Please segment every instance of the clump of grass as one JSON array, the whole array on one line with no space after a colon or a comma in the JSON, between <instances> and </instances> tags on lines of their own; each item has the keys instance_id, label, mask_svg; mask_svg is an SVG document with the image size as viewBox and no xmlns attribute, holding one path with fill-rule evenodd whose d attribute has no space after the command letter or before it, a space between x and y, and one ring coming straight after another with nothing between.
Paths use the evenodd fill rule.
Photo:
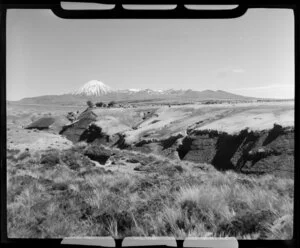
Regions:
<instances>
[{"instance_id":1,"label":"clump of grass","mask_svg":"<svg viewBox=\"0 0 300 248\"><path fill-rule=\"evenodd\" d=\"M210 183L214 186L218 187L225 186L230 186L236 183L236 182L238 178L238 174L232 171L228 171L223 173L221 172L216 171L216 173L214 173Z\"/></svg>"},{"instance_id":2,"label":"clump of grass","mask_svg":"<svg viewBox=\"0 0 300 248\"><path fill-rule=\"evenodd\" d=\"M107 228L108 233L115 239L122 238L123 238L123 236L119 234L118 229L118 224L116 220L114 219L112 219L108 221Z\"/></svg>"},{"instance_id":3,"label":"clump of grass","mask_svg":"<svg viewBox=\"0 0 300 248\"><path fill-rule=\"evenodd\" d=\"M112 215L108 217L106 217L106 229L111 236L116 239L124 238L125 237L129 234L130 235L131 234L131 230L134 226L134 222L129 212L117 212Z\"/></svg>"},{"instance_id":4,"label":"clump of grass","mask_svg":"<svg viewBox=\"0 0 300 248\"><path fill-rule=\"evenodd\" d=\"M180 206L181 210L187 213L190 218L196 219L202 221L206 227L209 231L216 228L218 222L231 218L235 214L230 209L226 201L225 197L229 189L228 187L222 187L218 189L213 187L204 187L195 186L191 187L187 187L181 188L177 197L177 202Z\"/></svg>"},{"instance_id":5,"label":"clump of grass","mask_svg":"<svg viewBox=\"0 0 300 248\"><path fill-rule=\"evenodd\" d=\"M59 163L60 162L59 157L59 152L56 150L51 150L41 155L40 163L43 164L47 165L48 166L53 166Z\"/></svg>"},{"instance_id":6,"label":"clump of grass","mask_svg":"<svg viewBox=\"0 0 300 248\"><path fill-rule=\"evenodd\" d=\"M166 228L166 232L171 234L178 239L184 239L187 235L186 231L189 229L190 223L185 214L181 211L177 211L174 209L167 207L164 208L163 217L163 221L165 222Z\"/></svg>"},{"instance_id":7,"label":"clump of grass","mask_svg":"<svg viewBox=\"0 0 300 248\"><path fill-rule=\"evenodd\" d=\"M16 157L16 161L20 161L21 159L21 161L25 159L26 158L30 157L31 156L30 153L31 152L25 151L21 153Z\"/></svg>"},{"instance_id":8,"label":"clump of grass","mask_svg":"<svg viewBox=\"0 0 300 248\"><path fill-rule=\"evenodd\" d=\"M86 168L95 166L94 165L94 163L89 160L91 159L89 159L82 154L78 152L75 152L67 150L67 151L62 152L62 153L60 156L61 161L65 163L70 169L78 171L81 167Z\"/></svg>"},{"instance_id":9,"label":"clump of grass","mask_svg":"<svg viewBox=\"0 0 300 248\"><path fill-rule=\"evenodd\" d=\"M15 157L14 156L18 154L19 152L20 154L20 150L18 149L7 149L7 159L11 159Z\"/></svg>"},{"instance_id":10,"label":"clump of grass","mask_svg":"<svg viewBox=\"0 0 300 248\"><path fill-rule=\"evenodd\" d=\"M30 152L27 150L24 151L20 153L20 150L18 149L8 149L7 152L7 157L6 155L7 161L11 161L15 163L20 162L21 162L27 158L30 158L31 156Z\"/></svg>"},{"instance_id":11,"label":"clump of grass","mask_svg":"<svg viewBox=\"0 0 300 248\"><path fill-rule=\"evenodd\" d=\"M269 221L269 219L272 219L273 214L270 210L260 211L255 211L253 212L249 210L238 214L231 219L223 222L218 225L217 230L217 234L220 235L225 234L227 235L236 237L237 236L241 236L254 233L259 233L261 238L262 237L264 236L266 231L265 226L264 228L265 223Z\"/></svg>"},{"instance_id":12,"label":"clump of grass","mask_svg":"<svg viewBox=\"0 0 300 248\"><path fill-rule=\"evenodd\" d=\"M293 217L291 214L287 214L287 215L282 216L277 219L271 224L266 224L266 227L268 231L270 234L268 238L271 239L290 239L292 238L291 234L293 233Z\"/></svg>"}]
</instances>

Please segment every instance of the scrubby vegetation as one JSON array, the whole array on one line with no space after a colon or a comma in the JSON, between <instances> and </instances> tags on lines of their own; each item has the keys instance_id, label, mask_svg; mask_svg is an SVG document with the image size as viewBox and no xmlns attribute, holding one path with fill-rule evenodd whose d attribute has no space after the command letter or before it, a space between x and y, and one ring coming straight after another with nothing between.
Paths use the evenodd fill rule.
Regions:
<instances>
[{"instance_id":1,"label":"scrubby vegetation","mask_svg":"<svg viewBox=\"0 0 300 248\"><path fill-rule=\"evenodd\" d=\"M103 107L104 105L104 103L102 102L98 102L94 105L96 105L96 107Z\"/></svg>"},{"instance_id":2,"label":"scrubby vegetation","mask_svg":"<svg viewBox=\"0 0 300 248\"><path fill-rule=\"evenodd\" d=\"M117 103L114 101L110 101L107 105L107 107L115 107L113 106Z\"/></svg>"},{"instance_id":3,"label":"scrubby vegetation","mask_svg":"<svg viewBox=\"0 0 300 248\"><path fill-rule=\"evenodd\" d=\"M95 103L95 106L99 108L108 108L113 107L117 104L116 103L115 101L111 101L107 103L108 104L101 102L99 102Z\"/></svg>"},{"instance_id":4,"label":"scrubby vegetation","mask_svg":"<svg viewBox=\"0 0 300 248\"><path fill-rule=\"evenodd\" d=\"M86 103L89 108L93 108L94 107L94 103L92 101L88 100Z\"/></svg>"},{"instance_id":5,"label":"scrubby vegetation","mask_svg":"<svg viewBox=\"0 0 300 248\"><path fill-rule=\"evenodd\" d=\"M191 162L171 160L152 155L143 154L136 152L113 149L108 160L114 161L114 165L108 164L97 166L84 153L96 155L104 151L83 143L68 150L54 150L32 153L15 150L8 150L7 163L8 176L7 185L7 199L8 233L10 238L55 238L69 236L112 236L116 237L133 236L173 236L177 237L196 236L232 236L249 239L292 239L293 223L293 193L294 183L292 179L278 177L274 175L252 176L240 174L231 171L221 172L206 164L195 164ZM121 170L112 170L112 166L125 168ZM136 170L129 168L131 164Z\"/></svg>"}]
</instances>

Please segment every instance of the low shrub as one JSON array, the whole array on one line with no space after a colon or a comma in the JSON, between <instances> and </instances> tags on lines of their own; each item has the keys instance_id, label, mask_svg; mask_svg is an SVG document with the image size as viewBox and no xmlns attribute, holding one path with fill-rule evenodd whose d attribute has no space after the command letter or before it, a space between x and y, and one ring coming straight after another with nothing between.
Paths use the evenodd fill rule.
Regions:
<instances>
[{"instance_id":1,"label":"low shrub","mask_svg":"<svg viewBox=\"0 0 300 248\"><path fill-rule=\"evenodd\" d=\"M277 219L271 224L266 224L266 227L269 233L268 238L271 239L290 239L292 238L293 228L293 217L291 214L287 214Z\"/></svg>"},{"instance_id":2,"label":"low shrub","mask_svg":"<svg viewBox=\"0 0 300 248\"><path fill-rule=\"evenodd\" d=\"M93 108L94 106L93 102L89 100L86 102L86 103L89 108Z\"/></svg>"},{"instance_id":3,"label":"low shrub","mask_svg":"<svg viewBox=\"0 0 300 248\"><path fill-rule=\"evenodd\" d=\"M94 163L92 162L86 157L82 154L77 152L69 151L64 151L60 157L61 161L63 161L70 169L78 171L81 167L90 167L94 166Z\"/></svg>"},{"instance_id":4,"label":"low shrub","mask_svg":"<svg viewBox=\"0 0 300 248\"><path fill-rule=\"evenodd\" d=\"M266 223L272 223L274 219L274 214L269 210L264 210L252 212L248 210L249 211L244 211L231 219L223 222L218 225L217 230L217 235L225 235L232 236L237 237L235 236L241 235L241 236L253 233L260 233L260 238L265 238L267 237L266 233L267 229L265 227Z\"/></svg>"},{"instance_id":5,"label":"low shrub","mask_svg":"<svg viewBox=\"0 0 300 248\"><path fill-rule=\"evenodd\" d=\"M107 104L107 107L111 108L109 107L113 107L117 104L116 103L115 101L111 101Z\"/></svg>"},{"instance_id":6,"label":"low shrub","mask_svg":"<svg viewBox=\"0 0 300 248\"><path fill-rule=\"evenodd\" d=\"M49 151L41 155L40 163L43 164L50 166L53 166L59 163L60 161L59 156L59 152L55 150L51 151Z\"/></svg>"},{"instance_id":7,"label":"low shrub","mask_svg":"<svg viewBox=\"0 0 300 248\"><path fill-rule=\"evenodd\" d=\"M13 156L18 154L19 152L20 154L20 150L18 149L7 149L7 159L9 155L10 156Z\"/></svg>"},{"instance_id":8,"label":"low shrub","mask_svg":"<svg viewBox=\"0 0 300 248\"><path fill-rule=\"evenodd\" d=\"M103 107L104 105L104 103L102 102L98 102L94 105L96 105L96 107Z\"/></svg>"},{"instance_id":9,"label":"low shrub","mask_svg":"<svg viewBox=\"0 0 300 248\"><path fill-rule=\"evenodd\" d=\"M27 151L25 151L21 153L16 157L16 161L21 161L25 159L26 158L30 157L31 156L29 152Z\"/></svg>"}]
</instances>

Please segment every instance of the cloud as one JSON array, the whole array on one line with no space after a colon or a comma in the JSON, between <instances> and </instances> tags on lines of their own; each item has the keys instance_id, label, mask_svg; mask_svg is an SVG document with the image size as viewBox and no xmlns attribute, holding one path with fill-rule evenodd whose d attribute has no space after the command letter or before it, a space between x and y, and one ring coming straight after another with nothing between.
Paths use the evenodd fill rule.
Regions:
<instances>
[{"instance_id":1,"label":"cloud","mask_svg":"<svg viewBox=\"0 0 300 248\"><path fill-rule=\"evenodd\" d=\"M284 99L289 98L294 98L295 88L296 87L292 84L273 84L269 85L251 87L237 88L231 89L227 89L230 91L234 93L243 95L248 96L258 97L267 98L280 98Z\"/></svg>"},{"instance_id":2,"label":"cloud","mask_svg":"<svg viewBox=\"0 0 300 248\"><path fill-rule=\"evenodd\" d=\"M292 84L274 84L270 85L254 87L250 87L242 88L231 89L236 91L240 90L244 91L245 90L260 90L277 89L288 89L292 90L294 89L294 85Z\"/></svg>"},{"instance_id":3,"label":"cloud","mask_svg":"<svg viewBox=\"0 0 300 248\"><path fill-rule=\"evenodd\" d=\"M218 70L217 71L217 76L220 77L225 77L237 74L240 74L245 72L245 70L241 68L233 67L225 67L227 68L222 68Z\"/></svg>"}]
</instances>

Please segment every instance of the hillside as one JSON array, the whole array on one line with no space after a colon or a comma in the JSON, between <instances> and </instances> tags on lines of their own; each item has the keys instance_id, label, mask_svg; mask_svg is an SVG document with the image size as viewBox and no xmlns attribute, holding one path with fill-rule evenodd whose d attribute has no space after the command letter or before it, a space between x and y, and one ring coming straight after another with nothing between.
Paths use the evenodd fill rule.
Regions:
<instances>
[{"instance_id":1,"label":"hillside","mask_svg":"<svg viewBox=\"0 0 300 248\"><path fill-rule=\"evenodd\" d=\"M214 100L250 100L255 98L246 97L238 95L223 91L212 91L208 90L202 91L195 91L191 90L181 91L175 91L171 93L167 92L163 92L147 91L146 90L134 92L127 90L129 91L116 91L110 92L104 95L99 96L78 94L48 95L35 97L25 98L16 102L24 104L47 104L70 105L85 105L87 100L90 100L94 102L102 101L104 102L115 101L119 102L124 101L128 102L143 101L149 101L154 100L158 102L160 101L185 102L197 101Z\"/></svg>"}]
</instances>

